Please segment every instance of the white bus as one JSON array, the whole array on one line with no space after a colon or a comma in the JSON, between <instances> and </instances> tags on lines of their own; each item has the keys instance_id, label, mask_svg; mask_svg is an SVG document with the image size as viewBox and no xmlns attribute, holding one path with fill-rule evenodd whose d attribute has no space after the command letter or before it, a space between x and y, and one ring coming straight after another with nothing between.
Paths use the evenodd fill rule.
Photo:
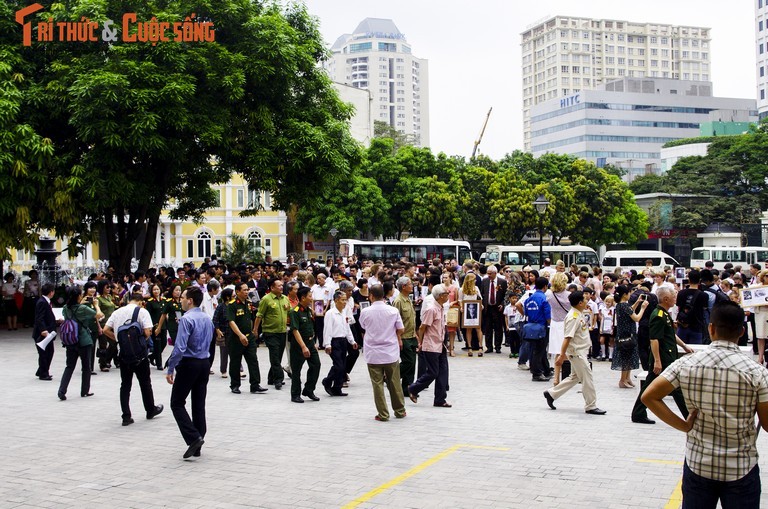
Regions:
<instances>
[{"instance_id":1,"label":"white bus","mask_svg":"<svg viewBox=\"0 0 768 509\"><path fill-rule=\"evenodd\" d=\"M402 240L367 241L351 239L340 239L339 244L339 256L348 257L354 253L359 260L387 260L396 261L404 258L413 263L425 265L435 258L442 260L457 259L460 265L467 259L471 259L472 255L469 242L442 238L413 238Z\"/></svg>"},{"instance_id":2,"label":"white bus","mask_svg":"<svg viewBox=\"0 0 768 509\"><path fill-rule=\"evenodd\" d=\"M645 250L626 250L622 251L607 251L602 260L602 268L604 272L613 272L616 268L620 268L625 271L634 270L639 273L646 269L646 261L651 260L651 270L663 270L668 267L672 268L680 265L673 257L661 251Z\"/></svg>"},{"instance_id":3,"label":"white bus","mask_svg":"<svg viewBox=\"0 0 768 509\"><path fill-rule=\"evenodd\" d=\"M759 246L750 246L748 247L697 247L692 250L690 263L691 267L704 268L707 261L712 261L715 269L722 270L727 262L735 265L741 265L746 272L748 265L759 263L763 268L768 260L768 248Z\"/></svg>"},{"instance_id":4,"label":"white bus","mask_svg":"<svg viewBox=\"0 0 768 509\"><path fill-rule=\"evenodd\" d=\"M529 244L516 246L498 245L490 245L486 248L486 252L481 256L481 261L488 265L497 263L503 266L511 266L513 270L520 271L524 266L528 265L537 270L540 264L539 255L539 247ZM585 265L590 267L599 265L599 260L595 251L587 246L576 245L566 246L543 246L543 257L551 260L553 265L560 259L568 266L573 263L580 266Z\"/></svg>"}]
</instances>

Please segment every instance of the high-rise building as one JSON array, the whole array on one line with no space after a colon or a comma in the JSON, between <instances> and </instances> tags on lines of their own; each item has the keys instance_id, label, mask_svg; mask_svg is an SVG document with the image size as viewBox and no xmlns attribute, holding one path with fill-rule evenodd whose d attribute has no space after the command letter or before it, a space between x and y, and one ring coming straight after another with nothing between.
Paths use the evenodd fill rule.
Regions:
<instances>
[{"instance_id":1,"label":"high-rise building","mask_svg":"<svg viewBox=\"0 0 768 509\"><path fill-rule=\"evenodd\" d=\"M373 120L378 120L407 135L412 135L417 146L429 146L429 116L428 61L414 56L405 36L390 19L365 18L352 33L340 36L332 46L332 56L324 65L329 75L334 81L370 91L372 100L371 113Z\"/></svg>"},{"instance_id":2,"label":"high-rise building","mask_svg":"<svg viewBox=\"0 0 768 509\"><path fill-rule=\"evenodd\" d=\"M757 62L756 76L756 94L759 116L760 120L768 115L768 27L768 0L753 0L755 4L756 64Z\"/></svg>"},{"instance_id":3,"label":"high-rise building","mask_svg":"<svg viewBox=\"0 0 768 509\"><path fill-rule=\"evenodd\" d=\"M533 106L557 98L565 98L584 90L591 90L607 81L625 77L634 78L664 78L691 81L710 81L710 28L561 16L554 16L534 24L521 34L524 137L525 151L531 151L530 111Z\"/></svg>"}]
</instances>

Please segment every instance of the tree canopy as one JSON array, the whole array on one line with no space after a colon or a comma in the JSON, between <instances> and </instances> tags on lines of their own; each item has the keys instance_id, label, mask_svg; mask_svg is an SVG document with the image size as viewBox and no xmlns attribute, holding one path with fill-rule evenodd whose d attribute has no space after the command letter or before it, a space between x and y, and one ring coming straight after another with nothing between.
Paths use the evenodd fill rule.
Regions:
<instances>
[{"instance_id":1,"label":"tree canopy","mask_svg":"<svg viewBox=\"0 0 768 509\"><path fill-rule=\"evenodd\" d=\"M275 208L287 209L302 200L309 184L319 194L349 177L361 156L361 149L348 132L352 108L341 101L318 62L327 54L315 20L300 3L285 7L279 2L243 0L204 1L195 5L195 19L214 22L215 42L122 43L122 15L128 10L137 13L137 19L177 22L191 15L189 2L153 0L130 6L119 0L80 0L64 3L41 1L45 8L31 20L79 21L83 16L100 23L113 19L120 34L118 42L69 43L53 42L21 46L22 27L13 22L13 12L24 6L22 1L0 3L0 175L0 185L11 189L13 198L0 206L0 240L6 248L33 246L42 228L53 228L58 236L68 235L73 246L105 230L111 262L126 271L134 243L143 232L146 236L139 267L146 267L151 257L160 211L170 205L173 218L199 220L215 198L210 185L227 181L235 170L243 175L251 189L271 191Z\"/></svg>"}]
</instances>

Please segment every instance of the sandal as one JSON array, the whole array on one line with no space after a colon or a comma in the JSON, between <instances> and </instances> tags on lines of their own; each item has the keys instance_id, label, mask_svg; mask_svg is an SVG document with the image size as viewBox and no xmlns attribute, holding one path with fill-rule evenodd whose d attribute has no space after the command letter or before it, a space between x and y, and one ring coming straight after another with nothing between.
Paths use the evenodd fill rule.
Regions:
<instances>
[{"instance_id":1,"label":"sandal","mask_svg":"<svg viewBox=\"0 0 768 509\"><path fill-rule=\"evenodd\" d=\"M452 351L450 351L449 354L450 357L454 357L456 356L454 352Z\"/></svg>"},{"instance_id":2,"label":"sandal","mask_svg":"<svg viewBox=\"0 0 768 509\"><path fill-rule=\"evenodd\" d=\"M472 357L473 355L472 351L468 351L467 354L468 357Z\"/></svg>"},{"instance_id":3,"label":"sandal","mask_svg":"<svg viewBox=\"0 0 768 509\"><path fill-rule=\"evenodd\" d=\"M483 352L481 350L478 354L478 357L482 357L483 356Z\"/></svg>"}]
</instances>

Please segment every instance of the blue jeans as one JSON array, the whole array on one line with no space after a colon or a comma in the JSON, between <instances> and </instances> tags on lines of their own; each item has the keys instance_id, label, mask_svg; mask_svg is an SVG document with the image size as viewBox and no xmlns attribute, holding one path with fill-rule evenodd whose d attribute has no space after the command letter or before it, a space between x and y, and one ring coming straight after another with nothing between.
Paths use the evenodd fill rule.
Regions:
<instances>
[{"instance_id":1,"label":"blue jeans","mask_svg":"<svg viewBox=\"0 0 768 509\"><path fill-rule=\"evenodd\" d=\"M678 337L687 344L703 344L703 332L695 332L689 329L691 328L678 327L677 332Z\"/></svg>"},{"instance_id":2,"label":"blue jeans","mask_svg":"<svg viewBox=\"0 0 768 509\"><path fill-rule=\"evenodd\" d=\"M531 350L531 346L529 341L525 341L523 340L520 346L518 362L520 364L525 364L529 361L530 357Z\"/></svg>"},{"instance_id":3,"label":"blue jeans","mask_svg":"<svg viewBox=\"0 0 768 509\"><path fill-rule=\"evenodd\" d=\"M715 509L719 500L723 509L756 509L760 507L761 484L759 470L757 465L744 477L735 481L728 482L711 480L698 475L691 471L686 462L683 469L682 490L683 498L682 509Z\"/></svg>"}]
</instances>

